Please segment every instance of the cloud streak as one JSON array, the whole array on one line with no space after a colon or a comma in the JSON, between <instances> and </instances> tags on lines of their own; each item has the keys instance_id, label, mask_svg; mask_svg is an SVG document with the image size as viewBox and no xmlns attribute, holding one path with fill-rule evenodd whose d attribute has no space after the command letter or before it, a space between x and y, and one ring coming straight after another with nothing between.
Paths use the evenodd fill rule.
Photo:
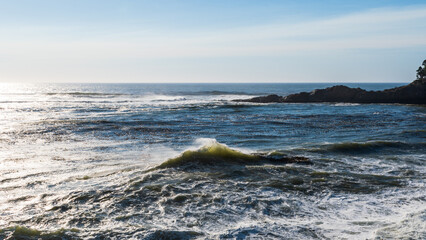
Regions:
<instances>
[{"instance_id":1,"label":"cloud streak","mask_svg":"<svg viewBox=\"0 0 426 240\"><path fill-rule=\"evenodd\" d=\"M289 24L273 24L233 29L225 29L213 32L193 32L179 33L155 32L146 30L106 35L91 36L86 38L78 37L71 40L55 40L55 31L43 39L29 41L25 39L10 41L3 38L0 49L3 55L14 57L57 58L78 58L83 56L87 58L164 58L199 57L254 56L271 56L308 51L329 51L347 49L372 49L413 47L426 45L426 6L402 9L379 9L327 19ZM115 32L116 28L109 31Z\"/></svg>"},{"instance_id":2,"label":"cloud streak","mask_svg":"<svg viewBox=\"0 0 426 240\"><path fill-rule=\"evenodd\" d=\"M109 82L206 82L219 81L226 82L289 81L293 82L332 81L398 81L413 80L415 71L411 68L423 60L426 46L426 5L407 8L384 8L322 19L308 20L301 22L285 22L224 29L185 30L181 28L169 29L164 26L155 28L131 25L109 26L104 24L99 26L65 26L60 24L39 26L21 25L18 29L0 24L0 81Z\"/></svg>"}]
</instances>

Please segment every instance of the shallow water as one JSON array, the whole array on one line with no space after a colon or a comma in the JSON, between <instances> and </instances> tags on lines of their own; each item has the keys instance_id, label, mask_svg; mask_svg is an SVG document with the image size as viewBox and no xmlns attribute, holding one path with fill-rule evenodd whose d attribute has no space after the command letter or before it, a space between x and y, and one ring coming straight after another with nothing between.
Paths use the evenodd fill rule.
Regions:
<instances>
[{"instance_id":1,"label":"shallow water","mask_svg":"<svg viewBox=\"0 0 426 240\"><path fill-rule=\"evenodd\" d=\"M242 239L246 238L269 239L377 239L384 238L426 239L426 167L426 107L413 105L365 104L260 104L236 103L229 100L273 93L282 95L326 87L334 84L40 84L0 84L0 239L61 239L121 239L125 238L148 239ZM404 84L348 84L371 90L394 87ZM309 161L283 161L293 156L306 157Z\"/></svg>"}]
</instances>

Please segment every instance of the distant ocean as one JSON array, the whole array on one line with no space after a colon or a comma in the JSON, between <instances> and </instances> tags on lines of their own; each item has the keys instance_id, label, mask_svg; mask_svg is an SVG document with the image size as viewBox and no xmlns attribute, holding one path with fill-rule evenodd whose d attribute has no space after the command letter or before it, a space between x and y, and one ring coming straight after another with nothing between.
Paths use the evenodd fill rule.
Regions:
<instances>
[{"instance_id":1,"label":"distant ocean","mask_svg":"<svg viewBox=\"0 0 426 240\"><path fill-rule=\"evenodd\" d=\"M321 103L315 104L266 104L238 103L231 100L270 94L286 95L336 85L329 84L0 84L0 239L278 239L426 239L426 107L417 105ZM257 155L280 157L308 157L309 163L283 163L258 160ZM391 88L405 84L354 84L345 85L372 90Z\"/></svg>"}]
</instances>

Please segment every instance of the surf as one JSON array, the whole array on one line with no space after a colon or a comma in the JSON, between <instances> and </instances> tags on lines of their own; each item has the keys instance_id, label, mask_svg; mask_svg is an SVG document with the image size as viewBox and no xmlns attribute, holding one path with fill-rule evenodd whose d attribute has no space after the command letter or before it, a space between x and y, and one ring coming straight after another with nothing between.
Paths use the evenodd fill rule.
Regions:
<instances>
[{"instance_id":1,"label":"surf","mask_svg":"<svg viewBox=\"0 0 426 240\"><path fill-rule=\"evenodd\" d=\"M156 169L181 167L189 165L200 165L204 166L225 165L248 165L270 163L280 164L293 163L308 163L310 162L308 158L299 156L288 156L278 152L262 153L245 153L241 151L233 149L224 144L220 143L214 140L206 144L195 150L187 150L178 156L167 160L156 167Z\"/></svg>"}]
</instances>

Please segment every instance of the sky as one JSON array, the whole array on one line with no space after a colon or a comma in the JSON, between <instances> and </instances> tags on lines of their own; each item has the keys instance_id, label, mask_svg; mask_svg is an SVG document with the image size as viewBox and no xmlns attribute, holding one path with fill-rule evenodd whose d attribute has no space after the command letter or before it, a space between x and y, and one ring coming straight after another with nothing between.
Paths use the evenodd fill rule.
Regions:
<instances>
[{"instance_id":1,"label":"sky","mask_svg":"<svg viewBox=\"0 0 426 240\"><path fill-rule=\"evenodd\" d=\"M426 57L426 2L412 0L360 0L356 1L326 0L256 0L158 0L152 1L132 0L0 0L0 82L34 82L128 83L215 82L337 82L410 82L416 78L415 71Z\"/></svg>"}]
</instances>

